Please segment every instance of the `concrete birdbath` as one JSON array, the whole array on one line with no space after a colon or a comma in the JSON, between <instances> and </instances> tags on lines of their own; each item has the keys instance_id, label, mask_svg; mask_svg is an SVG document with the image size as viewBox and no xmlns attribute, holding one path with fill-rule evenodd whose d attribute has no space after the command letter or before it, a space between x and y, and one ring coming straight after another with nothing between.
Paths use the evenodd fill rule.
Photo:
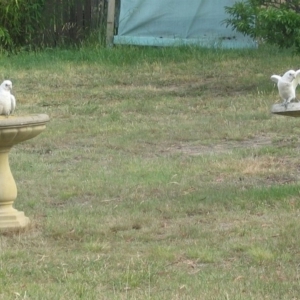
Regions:
<instances>
[{"instance_id":1,"label":"concrete birdbath","mask_svg":"<svg viewBox=\"0 0 300 300\"><path fill-rule=\"evenodd\" d=\"M29 218L24 215L24 213L13 208L13 204L17 196L17 189L16 184L10 169L8 155L12 147L17 144L27 140L33 138L42 132L46 127L46 123L50 120L47 114L37 114L36 115L18 116L0 116L0 229L21 228L26 227L29 223Z\"/></svg>"}]
</instances>

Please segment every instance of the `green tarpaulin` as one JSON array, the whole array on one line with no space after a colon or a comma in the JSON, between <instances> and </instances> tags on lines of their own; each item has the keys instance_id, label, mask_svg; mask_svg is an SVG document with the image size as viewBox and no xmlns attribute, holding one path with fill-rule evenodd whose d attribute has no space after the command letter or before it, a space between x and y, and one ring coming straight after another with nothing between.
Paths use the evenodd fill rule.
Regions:
<instances>
[{"instance_id":1,"label":"green tarpaulin","mask_svg":"<svg viewBox=\"0 0 300 300\"><path fill-rule=\"evenodd\" d=\"M121 0L121 5L118 23L118 33L114 38L114 44L121 44L152 45L158 46L190 44L196 44L205 46L231 48L256 47L256 43L251 39L236 32L221 22L228 17L224 10L224 6L231 6L237 1L229 0Z\"/></svg>"}]
</instances>

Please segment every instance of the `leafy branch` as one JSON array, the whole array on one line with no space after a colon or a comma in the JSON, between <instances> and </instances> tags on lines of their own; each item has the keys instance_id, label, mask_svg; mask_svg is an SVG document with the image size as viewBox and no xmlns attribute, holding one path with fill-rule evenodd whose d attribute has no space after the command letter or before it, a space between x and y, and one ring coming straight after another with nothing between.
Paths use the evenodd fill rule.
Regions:
<instances>
[{"instance_id":1,"label":"leafy branch","mask_svg":"<svg viewBox=\"0 0 300 300\"><path fill-rule=\"evenodd\" d=\"M296 52L300 52L300 0L288 0L284 1L276 0L249 0L237 2L231 7L226 6L225 11L230 17L224 20L225 26L230 26L236 30L255 39L263 41L267 43L276 45L282 48L295 48Z\"/></svg>"}]
</instances>

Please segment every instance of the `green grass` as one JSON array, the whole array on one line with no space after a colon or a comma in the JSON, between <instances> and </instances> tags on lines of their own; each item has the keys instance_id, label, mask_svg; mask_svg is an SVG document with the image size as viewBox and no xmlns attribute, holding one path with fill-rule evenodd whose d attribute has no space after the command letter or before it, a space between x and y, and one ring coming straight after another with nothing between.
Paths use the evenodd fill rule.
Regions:
<instances>
[{"instance_id":1,"label":"green grass","mask_svg":"<svg viewBox=\"0 0 300 300\"><path fill-rule=\"evenodd\" d=\"M112 49L83 47L76 50L49 50L38 53L22 53L16 56L0 56L0 79L11 79L17 102L16 115L35 113L47 113L51 120L42 134L13 148L10 154L10 166L18 187L18 196L14 206L25 213L32 220L28 229L12 232L0 232L0 299L212 299L299 299L299 231L300 192L299 177L299 119L270 115L271 104L279 101L278 92L269 78L273 74L281 74L288 69L297 69L298 56L269 47L247 50L233 50L185 48L116 47Z\"/></svg>"}]
</instances>

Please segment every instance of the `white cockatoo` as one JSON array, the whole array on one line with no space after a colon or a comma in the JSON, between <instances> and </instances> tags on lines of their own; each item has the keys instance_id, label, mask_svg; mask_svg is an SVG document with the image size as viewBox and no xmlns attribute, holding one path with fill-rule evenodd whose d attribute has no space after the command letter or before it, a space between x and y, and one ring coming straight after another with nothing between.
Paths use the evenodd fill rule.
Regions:
<instances>
[{"instance_id":1,"label":"white cockatoo","mask_svg":"<svg viewBox=\"0 0 300 300\"><path fill-rule=\"evenodd\" d=\"M12 86L12 82L9 80L5 80L0 86L0 115L5 115L7 116L13 113L16 107L16 102L15 97L11 94Z\"/></svg>"},{"instance_id":2,"label":"white cockatoo","mask_svg":"<svg viewBox=\"0 0 300 300\"><path fill-rule=\"evenodd\" d=\"M299 83L300 85L300 70L295 71L293 70L288 70L282 77L278 75L273 75L271 76L271 80L277 84L278 89L280 97L284 100L283 104L286 108L291 101L292 100L296 99L296 89L298 85Z\"/></svg>"}]
</instances>

